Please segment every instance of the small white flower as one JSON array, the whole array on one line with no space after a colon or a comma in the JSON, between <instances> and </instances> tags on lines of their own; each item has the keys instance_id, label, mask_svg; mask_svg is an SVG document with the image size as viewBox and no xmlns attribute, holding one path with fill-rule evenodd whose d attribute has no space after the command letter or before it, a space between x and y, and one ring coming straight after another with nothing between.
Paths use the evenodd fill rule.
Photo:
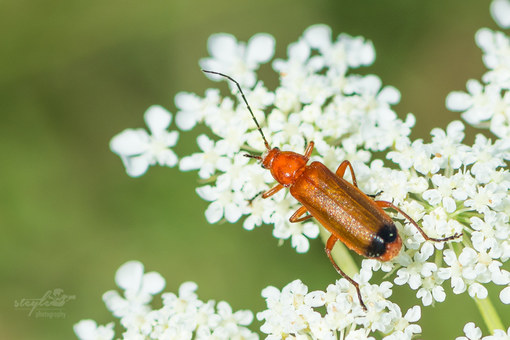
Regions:
<instances>
[{"instance_id":1,"label":"small white flower","mask_svg":"<svg viewBox=\"0 0 510 340\"><path fill-rule=\"evenodd\" d=\"M228 222L233 223L237 221L242 215L248 203L244 198L240 192L233 192L230 188L229 183L225 181L220 181L215 187L208 185L197 188L196 191L200 197L208 201L212 202L206 210L205 215L209 223L216 223L224 217Z\"/></svg>"},{"instance_id":2,"label":"small white flower","mask_svg":"<svg viewBox=\"0 0 510 340\"><path fill-rule=\"evenodd\" d=\"M448 177L438 174L433 175L431 180L435 187L435 189L429 189L423 193L423 198L427 200L431 206L438 206L440 203L446 212L446 213L450 214L456 211L458 202L462 202L467 198L467 194L462 187L462 174L458 173L453 176Z\"/></svg>"},{"instance_id":3,"label":"small white flower","mask_svg":"<svg viewBox=\"0 0 510 340\"><path fill-rule=\"evenodd\" d=\"M440 238L450 236L463 231L463 225L455 219L449 217L444 207L438 206L431 211L427 214L423 216L421 226L425 232L429 237ZM433 242L434 246L438 249L444 249L444 242ZM421 234L415 233L415 237L419 240L423 240Z\"/></svg>"},{"instance_id":4,"label":"small white flower","mask_svg":"<svg viewBox=\"0 0 510 340\"><path fill-rule=\"evenodd\" d=\"M201 98L193 93L181 92L176 95L174 99L175 105L179 110L176 115L176 124L180 129L185 131L190 130L199 122L203 121L205 117L210 116L215 114L217 110L216 108L219 104L220 98L218 89L208 89L205 94L205 98Z\"/></svg>"},{"instance_id":5,"label":"small white flower","mask_svg":"<svg viewBox=\"0 0 510 340\"><path fill-rule=\"evenodd\" d=\"M469 80L467 83L468 94L456 91L449 94L446 100L446 104L447 108L453 111L464 111L461 116L467 123L476 127L487 127L497 136L502 138L510 134L510 95L507 91L502 97L501 91L501 87L490 83L485 86L485 87L476 80Z\"/></svg>"},{"instance_id":6,"label":"small white flower","mask_svg":"<svg viewBox=\"0 0 510 340\"><path fill-rule=\"evenodd\" d=\"M442 160L440 165L442 169L448 166L454 169L458 169L462 164L463 155L469 150L469 147L460 143L464 138L464 125L459 121L452 121L447 127L446 131L436 128L431 131L432 139L431 150L435 157Z\"/></svg>"},{"instance_id":7,"label":"small white flower","mask_svg":"<svg viewBox=\"0 0 510 340\"><path fill-rule=\"evenodd\" d=\"M339 35L336 41L331 41L331 30L329 26L320 24L311 26L304 31L303 35L304 39L311 47L319 50L323 57L324 63L328 66L344 70L348 67L353 68L364 66L371 65L375 59L375 52L373 45L370 41L366 42L363 37L352 37L346 34Z\"/></svg>"},{"instance_id":8,"label":"small white flower","mask_svg":"<svg viewBox=\"0 0 510 340\"><path fill-rule=\"evenodd\" d=\"M281 292L276 288L271 286L266 288L262 291L262 295L266 300L269 310L257 313L257 318L266 322L260 327L261 331L267 334L280 334L285 333L290 335L295 334L299 334L299 332L307 327L307 323L303 316L301 309L305 307L304 302L304 298L307 292L308 288L304 285L299 280L295 280L283 288Z\"/></svg>"},{"instance_id":9,"label":"small white flower","mask_svg":"<svg viewBox=\"0 0 510 340\"><path fill-rule=\"evenodd\" d=\"M258 69L259 65L267 62L273 57L275 41L271 35L263 33L255 34L247 43L237 42L236 38L230 34L220 33L211 36L208 40L207 46L211 57L200 60L200 65L202 69L224 73L236 79L241 85L249 88L254 86L256 81L256 76L254 72ZM208 77L214 80L224 80L215 75L207 74Z\"/></svg>"},{"instance_id":10,"label":"small white flower","mask_svg":"<svg viewBox=\"0 0 510 340\"><path fill-rule=\"evenodd\" d=\"M419 306L414 306L408 310L404 317L401 317L396 320L393 333L383 338L385 340L397 340L412 339L413 335L421 333L421 327L413 322L417 322L421 317L421 310ZM398 310L398 314L400 314L400 310Z\"/></svg>"},{"instance_id":11,"label":"small white flower","mask_svg":"<svg viewBox=\"0 0 510 340\"><path fill-rule=\"evenodd\" d=\"M493 143L483 135L479 134L475 137L475 142L466 158L469 159L464 163L469 164L473 163L471 171L474 174L477 181L482 184L488 183L492 179L492 175L496 170L496 169L505 165L505 162L501 156L500 143Z\"/></svg>"},{"instance_id":12,"label":"small white flower","mask_svg":"<svg viewBox=\"0 0 510 340\"><path fill-rule=\"evenodd\" d=\"M510 85L510 40L503 32L494 32L487 28L482 28L476 33L475 38L476 42L484 53L483 57L483 61L485 65L490 71L484 75L482 79L487 83L491 83L501 88L509 89Z\"/></svg>"},{"instance_id":13,"label":"small white flower","mask_svg":"<svg viewBox=\"0 0 510 340\"><path fill-rule=\"evenodd\" d=\"M162 291L166 283L159 273L154 272L144 273L144 269L143 264L137 261L128 261L118 269L115 276L115 281L118 286L124 290L124 298L119 295L117 291L108 291L103 295L103 299L107 307L115 316L120 317L127 315L135 311L144 311L148 303L152 300L152 296Z\"/></svg>"},{"instance_id":14,"label":"small white flower","mask_svg":"<svg viewBox=\"0 0 510 340\"><path fill-rule=\"evenodd\" d=\"M219 151L213 140L211 140L207 135L199 135L197 138L197 144L202 152L193 154L182 158L179 163L179 168L181 171L198 170L199 177L203 179L207 179L213 175L216 171L220 162L226 160L220 149Z\"/></svg>"},{"instance_id":15,"label":"small white flower","mask_svg":"<svg viewBox=\"0 0 510 340\"><path fill-rule=\"evenodd\" d=\"M490 183L484 186L477 186L468 191L468 199L464 203L465 206L473 209L481 213L487 210L487 208L493 208L499 205L506 196L508 192L502 192L496 183Z\"/></svg>"},{"instance_id":16,"label":"small white flower","mask_svg":"<svg viewBox=\"0 0 510 340\"><path fill-rule=\"evenodd\" d=\"M471 238L474 248L483 251L488 251L488 254L493 258L502 258L504 251L502 243L510 237L510 228L508 224L509 216L503 213L498 213L488 209L485 209L484 214L484 218L483 220L475 216L470 219L472 229L474 229Z\"/></svg>"},{"instance_id":17,"label":"small white flower","mask_svg":"<svg viewBox=\"0 0 510 340\"><path fill-rule=\"evenodd\" d=\"M304 67L308 60L311 52L310 46L303 40L298 41L290 44L287 49L288 60L276 59L273 63L273 68L283 76L282 80L286 80L290 85L296 81L303 80L305 79L307 72ZM310 65L312 71L315 69L319 69L323 64L314 66ZM294 90L294 86L289 86L289 90Z\"/></svg>"},{"instance_id":18,"label":"small white flower","mask_svg":"<svg viewBox=\"0 0 510 340\"><path fill-rule=\"evenodd\" d=\"M397 271L397 276L394 281L397 285L402 285L406 283L414 290L417 290L416 296L421 299L424 306L431 305L434 301L443 302L446 296L443 287L440 285L445 281L437 275L437 265L429 262L424 262L433 254L434 246L430 243L425 243L419 252L415 252L413 261L405 252L396 259L403 267Z\"/></svg>"},{"instance_id":19,"label":"small white flower","mask_svg":"<svg viewBox=\"0 0 510 340\"><path fill-rule=\"evenodd\" d=\"M267 214L267 211L270 211L272 209L273 203L271 200L263 199L255 199L249 203L250 213L244 221L243 228L247 230L252 230L256 227L262 226L263 221L263 216ZM252 197L256 194L253 194Z\"/></svg>"},{"instance_id":20,"label":"small white flower","mask_svg":"<svg viewBox=\"0 0 510 340\"><path fill-rule=\"evenodd\" d=\"M150 136L145 129L127 129L113 137L110 143L110 147L113 152L120 156L123 163L129 176L138 177L144 174L150 165L158 164L162 166L174 167L177 163L177 156L170 148L176 145L178 137L178 131L167 131L172 119L172 114L160 106L155 105L148 108L143 116L151 134Z\"/></svg>"},{"instance_id":21,"label":"small white flower","mask_svg":"<svg viewBox=\"0 0 510 340\"><path fill-rule=\"evenodd\" d=\"M500 271L498 263L493 261L487 254L476 252L474 249L465 247L462 251L457 260L455 253L449 249L444 251L444 260L450 266L447 268L441 268L437 274L443 279L451 278L451 283L454 293L459 294L467 290L471 297L485 298L487 295L487 289L481 285L495 279L495 283L504 284L509 281L508 273Z\"/></svg>"},{"instance_id":22,"label":"small white flower","mask_svg":"<svg viewBox=\"0 0 510 340\"><path fill-rule=\"evenodd\" d=\"M114 337L114 332L113 328L114 326L113 322L108 324L104 326L98 326L94 320L86 319L87 320L82 320L76 324L75 324L73 328L75 333L80 340L112 340Z\"/></svg>"},{"instance_id":23,"label":"small white flower","mask_svg":"<svg viewBox=\"0 0 510 340\"><path fill-rule=\"evenodd\" d=\"M443 287L441 286L444 280L443 280L437 275L436 271L429 276L424 278L422 288L418 289L416 297L421 299L424 306L428 306L433 304L435 302L444 302L446 298L446 294Z\"/></svg>"},{"instance_id":24,"label":"small white flower","mask_svg":"<svg viewBox=\"0 0 510 340\"><path fill-rule=\"evenodd\" d=\"M466 336L467 337L457 337L456 340L480 340L482 337L482 333L479 327L476 327L474 323L470 322L465 325L463 329Z\"/></svg>"},{"instance_id":25,"label":"small white flower","mask_svg":"<svg viewBox=\"0 0 510 340\"><path fill-rule=\"evenodd\" d=\"M223 320L223 322L234 322L234 324L245 325L250 325L253 320L253 314L251 311L243 310L238 311L234 313L231 307L228 303L224 301L220 301L217 306L218 313Z\"/></svg>"},{"instance_id":26,"label":"small white flower","mask_svg":"<svg viewBox=\"0 0 510 340\"><path fill-rule=\"evenodd\" d=\"M463 118L470 124L476 124L489 119L492 115L493 111L494 103L499 101L500 97L499 92L497 87L491 86L484 87L479 81L472 79L467 81L466 86L468 93L457 91L451 92L446 99L446 106L449 110L456 111L467 111L463 114Z\"/></svg>"}]
</instances>

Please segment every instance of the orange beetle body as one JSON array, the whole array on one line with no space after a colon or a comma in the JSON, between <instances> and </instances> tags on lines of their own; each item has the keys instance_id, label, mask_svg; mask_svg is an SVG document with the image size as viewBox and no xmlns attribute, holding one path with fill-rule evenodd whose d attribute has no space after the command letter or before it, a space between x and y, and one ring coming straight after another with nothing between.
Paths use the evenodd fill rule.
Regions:
<instances>
[{"instance_id":1,"label":"orange beetle body","mask_svg":"<svg viewBox=\"0 0 510 340\"><path fill-rule=\"evenodd\" d=\"M349 248L360 255L370 258L375 258L382 261L387 261L398 255L401 248L402 242L392 219L369 197L350 183L333 173L320 162L312 162L290 188L290 193L332 234Z\"/></svg>"},{"instance_id":2,"label":"orange beetle body","mask_svg":"<svg viewBox=\"0 0 510 340\"><path fill-rule=\"evenodd\" d=\"M302 204L306 211L324 226L335 238L360 255L370 258L375 258L382 261L387 261L397 256L401 248L402 242L392 219L368 196L355 186L329 170L326 166L319 162L313 162L307 166L308 158L294 152L283 152L274 147L262 159L262 167L270 169L273 176L282 186L288 187L292 196ZM265 199L276 192L269 194L264 194ZM309 149L313 148L312 142ZM291 222L296 221L292 217Z\"/></svg>"},{"instance_id":3,"label":"orange beetle body","mask_svg":"<svg viewBox=\"0 0 510 340\"><path fill-rule=\"evenodd\" d=\"M263 194L262 198L267 198L273 195L285 187L289 188L291 195L303 205L289 218L290 222L300 222L313 217L323 225L331 234L326 244L326 253L336 270L355 287L361 307L366 310L358 284L340 269L331 254L334 244L339 240L352 250L365 257L388 261L397 256L402 246L402 242L392 219L386 214L382 208L390 208L396 210L412 223L426 240L442 242L462 236L458 234L444 238L432 238L427 236L414 220L391 202L383 201L376 201L358 189L354 171L348 160L342 161L335 174L320 162L313 162L307 165L315 143L310 142L303 155L270 147L246 99L238 82L229 76L221 73L203 70L204 72L219 75L232 81L236 84L249 111L263 139L267 151L263 156L244 155L259 160L264 168L269 169L273 177L279 184ZM348 166L350 169L353 185L342 178Z\"/></svg>"}]
</instances>

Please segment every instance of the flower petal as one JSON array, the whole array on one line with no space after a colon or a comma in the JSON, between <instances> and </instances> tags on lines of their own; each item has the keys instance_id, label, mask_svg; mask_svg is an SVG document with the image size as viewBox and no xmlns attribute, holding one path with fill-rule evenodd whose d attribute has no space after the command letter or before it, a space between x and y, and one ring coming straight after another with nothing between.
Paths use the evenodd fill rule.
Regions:
<instances>
[{"instance_id":1,"label":"flower petal","mask_svg":"<svg viewBox=\"0 0 510 340\"><path fill-rule=\"evenodd\" d=\"M209 223L213 224L219 221L223 216L223 207L219 202L215 201L210 204L206 210L205 213L206 218Z\"/></svg>"},{"instance_id":2,"label":"flower petal","mask_svg":"<svg viewBox=\"0 0 510 340\"><path fill-rule=\"evenodd\" d=\"M248 64L253 63L258 64L268 62L272 58L274 54L275 40L273 36L269 34L264 33L260 33L253 36L248 42L246 53L246 60Z\"/></svg>"},{"instance_id":3,"label":"flower petal","mask_svg":"<svg viewBox=\"0 0 510 340\"><path fill-rule=\"evenodd\" d=\"M147 125L152 134L157 136L159 135L168 128L171 122L172 117L171 113L161 106L157 105L153 105L148 108L144 114L144 118Z\"/></svg>"},{"instance_id":4,"label":"flower petal","mask_svg":"<svg viewBox=\"0 0 510 340\"><path fill-rule=\"evenodd\" d=\"M510 304L510 286L509 286L505 288L500 292L500 300L505 304Z\"/></svg>"},{"instance_id":5,"label":"flower petal","mask_svg":"<svg viewBox=\"0 0 510 340\"><path fill-rule=\"evenodd\" d=\"M291 239L291 243L292 247L296 248L297 253L306 253L309 249L309 242L307 238L303 235L301 234L297 234L299 235L293 235Z\"/></svg>"},{"instance_id":6,"label":"flower petal","mask_svg":"<svg viewBox=\"0 0 510 340\"><path fill-rule=\"evenodd\" d=\"M471 96L464 92L457 91L453 91L447 95L446 102L446 106L449 110L454 111L463 111L467 109L472 105L472 101Z\"/></svg>"},{"instance_id":7,"label":"flower petal","mask_svg":"<svg viewBox=\"0 0 510 340\"><path fill-rule=\"evenodd\" d=\"M129 302L125 299L121 297L117 291L112 290L104 293L102 298L107 308L112 312L114 316L121 317L125 315L129 307Z\"/></svg>"},{"instance_id":8,"label":"flower petal","mask_svg":"<svg viewBox=\"0 0 510 340\"><path fill-rule=\"evenodd\" d=\"M224 33L218 33L210 36L207 43L207 48L209 52L212 57L220 60L225 62L232 61L236 58L237 54L237 40L233 35ZM207 74L207 76L213 78L214 75Z\"/></svg>"},{"instance_id":9,"label":"flower petal","mask_svg":"<svg viewBox=\"0 0 510 340\"><path fill-rule=\"evenodd\" d=\"M139 155L141 156L129 157L122 157L122 160L126 168L126 171L129 176L134 177L138 177L142 175L147 171L150 164L148 158L144 155Z\"/></svg>"},{"instance_id":10,"label":"flower petal","mask_svg":"<svg viewBox=\"0 0 510 340\"><path fill-rule=\"evenodd\" d=\"M178 161L178 159L176 155L172 150L168 149L163 151L162 151L157 154L157 160L158 164L165 166L172 167L176 165Z\"/></svg>"},{"instance_id":11,"label":"flower petal","mask_svg":"<svg viewBox=\"0 0 510 340\"><path fill-rule=\"evenodd\" d=\"M155 272L149 272L143 276L142 291L148 293L152 295L154 295L160 292L165 288L166 282L165 280L159 273Z\"/></svg>"},{"instance_id":12,"label":"flower petal","mask_svg":"<svg viewBox=\"0 0 510 340\"><path fill-rule=\"evenodd\" d=\"M310 54L310 48L307 43L303 40L299 40L298 42L293 43L288 46L288 52L289 59L295 59L298 61L304 62L309 58Z\"/></svg>"},{"instance_id":13,"label":"flower petal","mask_svg":"<svg viewBox=\"0 0 510 340\"><path fill-rule=\"evenodd\" d=\"M385 86L380 92L377 97L380 100L389 104L394 105L398 104L400 102L401 96L400 92L394 87L392 86Z\"/></svg>"},{"instance_id":14,"label":"flower petal","mask_svg":"<svg viewBox=\"0 0 510 340\"><path fill-rule=\"evenodd\" d=\"M78 323L73 326L73 329L78 338L83 339L93 339L93 338L96 334L97 324L94 320L88 319L84 320L82 320Z\"/></svg>"},{"instance_id":15,"label":"flower petal","mask_svg":"<svg viewBox=\"0 0 510 340\"><path fill-rule=\"evenodd\" d=\"M416 322L420 320L421 316L421 310L420 306L416 305L408 310L405 315L404 318L409 322Z\"/></svg>"},{"instance_id":16,"label":"flower petal","mask_svg":"<svg viewBox=\"0 0 510 340\"><path fill-rule=\"evenodd\" d=\"M493 0L490 6L490 11L493 18L500 27L505 28L510 28L510 2L507 0Z\"/></svg>"},{"instance_id":17,"label":"flower petal","mask_svg":"<svg viewBox=\"0 0 510 340\"><path fill-rule=\"evenodd\" d=\"M117 285L121 288L125 290L131 289L132 290L138 290L141 286L144 271L144 267L142 263L138 261L129 261L122 265L117 271L115 277L115 281Z\"/></svg>"},{"instance_id":18,"label":"flower petal","mask_svg":"<svg viewBox=\"0 0 510 340\"><path fill-rule=\"evenodd\" d=\"M110 149L115 153L119 155L128 156L138 155L145 152L147 150L149 137L146 131L142 129L126 129L112 138L110 142Z\"/></svg>"},{"instance_id":19,"label":"flower petal","mask_svg":"<svg viewBox=\"0 0 510 340\"><path fill-rule=\"evenodd\" d=\"M303 35L306 41L312 48L316 48L320 50L324 50L331 46L332 32L330 27L324 24L319 24L308 27L304 32Z\"/></svg>"}]
</instances>

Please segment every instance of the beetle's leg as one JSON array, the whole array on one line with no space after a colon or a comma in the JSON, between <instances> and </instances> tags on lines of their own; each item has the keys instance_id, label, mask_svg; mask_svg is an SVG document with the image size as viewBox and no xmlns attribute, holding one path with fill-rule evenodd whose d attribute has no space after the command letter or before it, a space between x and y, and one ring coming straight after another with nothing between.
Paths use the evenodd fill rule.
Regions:
<instances>
[{"instance_id":1,"label":"beetle's leg","mask_svg":"<svg viewBox=\"0 0 510 340\"><path fill-rule=\"evenodd\" d=\"M359 287L359 284L351 278L345 273L341 270L334 260L331 254L331 252L335 244L338 239L333 235L331 235L327 241L325 251L330 260L337 272L341 275L353 285L356 289L358 297L360 304L364 311L368 311L362 299L361 294Z\"/></svg>"},{"instance_id":2,"label":"beetle's leg","mask_svg":"<svg viewBox=\"0 0 510 340\"><path fill-rule=\"evenodd\" d=\"M405 213L399 208L392 203L387 201L375 201L375 202L379 207L384 208L391 208L395 210L404 216L420 233L424 238L425 240L437 242L443 242L458 238L462 236L464 234L460 233L461 234L457 233L451 236L443 238L433 238L428 236L423 230L410 216Z\"/></svg>"},{"instance_id":3,"label":"beetle's leg","mask_svg":"<svg viewBox=\"0 0 510 340\"><path fill-rule=\"evenodd\" d=\"M264 193L262 194L262 198L267 198L275 194L279 191L285 187L281 184L277 184L276 186L270 189Z\"/></svg>"},{"instance_id":4,"label":"beetle's leg","mask_svg":"<svg viewBox=\"0 0 510 340\"><path fill-rule=\"evenodd\" d=\"M382 193L384 191L380 191L375 194L368 194L366 195L374 199Z\"/></svg>"},{"instance_id":5,"label":"beetle's leg","mask_svg":"<svg viewBox=\"0 0 510 340\"><path fill-rule=\"evenodd\" d=\"M310 156L314 148L314 143L312 140L308 145L304 153L304 157L308 159Z\"/></svg>"},{"instance_id":6,"label":"beetle's leg","mask_svg":"<svg viewBox=\"0 0 510 340\"><path fill-rule=\"evenodd\" d=\"M343 178L347 166L349 166L351 174L353 185L356 187L358 187L356 179L353 168L351 164L348 160L344 160L339 166L336 171L336 173L338 176Z\"/></svg>"},{"instance_id":7,"label":"beetle's leg","mask_svg":"<svg viewBox=\"0 0 510 340\"><path fill-rule=\"evenodd\" d=\"M307 212L307 211L306 207L302 206L289 218L289 221L292 223L301 222L309 219L313 217L312 215L307 215L303 217L299 217L302 215Z\"/></svg>"}]
</instances>

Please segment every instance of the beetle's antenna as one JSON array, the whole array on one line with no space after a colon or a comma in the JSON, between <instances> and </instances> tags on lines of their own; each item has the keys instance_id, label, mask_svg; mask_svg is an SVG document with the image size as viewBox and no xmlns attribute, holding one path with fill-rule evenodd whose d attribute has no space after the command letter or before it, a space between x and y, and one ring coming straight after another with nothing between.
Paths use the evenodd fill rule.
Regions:
<instances>
[{"instance_id":1,"label":"beetle's antenna","mask_svg":"<svg viewBox=\"0 0 510 340\"><path fill-rule=\"evenodd\" d=\"M263 139L266 149L269 150L271 149L268 142L267 141L259 124L255 117L254 113L249 105L247 100L242 90L240 85L236 80L229 76L225 74L213 71L203 70L202 71L206 73L215 74L226 78L235 83L240 92L243 99L257 127L257 128L261 135Z\"/></svg>"}]
</instances>

